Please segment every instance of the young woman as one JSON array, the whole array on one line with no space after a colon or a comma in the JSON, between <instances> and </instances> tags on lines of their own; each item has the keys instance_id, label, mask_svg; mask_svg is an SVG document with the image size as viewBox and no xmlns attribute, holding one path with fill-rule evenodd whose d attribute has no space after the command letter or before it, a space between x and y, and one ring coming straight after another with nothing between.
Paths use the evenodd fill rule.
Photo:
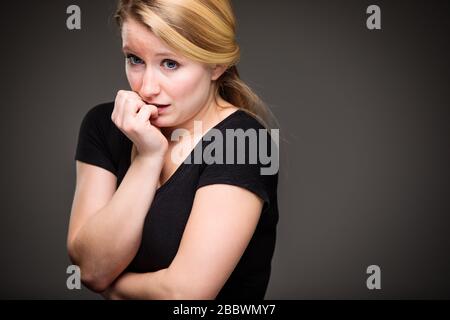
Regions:
<instances>
[{"instance_id":1,"label":"young woman","mask_svg":"<svg viewBox=\"0 0 450 320\"><path fill-rule=\"evenodd\" d=\"M114 102L97 105L86 114L81 124L75 158L77 178L67 241L69 256L80 267L83 284L110 299L263 299L269 279L278 219L277 193L278 173L262 175L263 161L251 162L253 146L258 143L258 150L268 147L268 154L277 154L270 136L264 141L259 133L256 140L246 139L246 149L235 145L226 132L264 132L270 120L270 112L260 99L240 80L236 66L239 59L239 48L235 40L235 20L230 1L223 0L121 0L115 16L121 31L127 76L131 90L119 90ZM235 161L197 162L194 156L207 150L213 142ZM221 149L215 148L216 157L222 153ZM243 155L246 163L235 160Z\"/></svg>"}]
</instances>

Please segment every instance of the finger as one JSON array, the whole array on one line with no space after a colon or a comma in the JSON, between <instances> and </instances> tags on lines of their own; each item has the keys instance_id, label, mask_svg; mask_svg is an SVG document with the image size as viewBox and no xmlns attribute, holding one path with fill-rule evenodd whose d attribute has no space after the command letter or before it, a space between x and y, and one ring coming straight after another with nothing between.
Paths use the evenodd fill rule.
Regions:
<instances>
[{"instance_id":1,"label":"finger","mask_svg":"<svg viewBox=\"0 0 450 320\"><path fill-rule=\"evenodd\" d=\"M118 93L118 100L117 98L119 110L118 111L118 116L122 119L124 119L127 113L131 113L130 112L135 114L138 106L136 105L138 100L135 98L132 91L120 90Z\"/></svg>"},{"instance_id":2,"label":"finger","mask_svg":"<svg viewBox=\"0 0 450 320\"><path fill-rule=\"evenodd\" d=\"M115 121L119 121L121 118L122 114L123 94L124 90L118 90L117 95L116 93L114 108L111 116Z\"/></svg>"},{"instance_id":3,"label":"finger","mask_svg":"<svg viewBox=\"0 0 450 320\"><path fill-rule=\"evenodd\" d=\"M151 115L151 110L152 112L151 106L145 104L141 106L140 109L137 114L136 119L139 121L144 122L148 121Z\"/></svg>"},{"instance_id":4,"label":"finger","mask_svg":"<svg viewBox=\"0 0 450 320\"><path fill-rule=\"evenodd\" d=\"M153 119L159 118L158 117L159 113L158 112L158 108L156 106L152 105L151 104L152 108L151 110L151 114L150 118Z\"/></svg>"},{"instance_id":5,"label":"finger","mask_svg":"<svg viewBox=\"0 0 450 320\"><path fill-rule=\"evenodd\" d=\"M146 104L140 98L134 91L120 90L122 104L123 110L121 111L125 112L123 113L130 112L134 115L136 114L139 108L142 104Z\"/></svg>"},{"instance_id":6,"label":"finger","mask_svg":"<svg viewBox=\"0 0 450 320\"><path fill-rule=\"evenodd\" d=\"M133 123L134 123L141 106L145 105L145 103L141 100L137 100L134 98L130 98L128 97L124 105L123 109L123 117L122 122L123 120L123 126L125 126L125 124L129 125Z\"/></svg>"},{"instance_id":7,"label":"finger","mask_svg":"<svg viewBox=\"0 0 450 320\"><path fill-rule=\"evenodd\" d=\"M127 91L127 96L130 101L135 101L135 105L134 103L135 108L131 110L134 111L134 115L135 115L139 112L140 108L144 105L146 105L145 101L141 98L139 94L134 91Z\"/></svg>"}]
</instances>

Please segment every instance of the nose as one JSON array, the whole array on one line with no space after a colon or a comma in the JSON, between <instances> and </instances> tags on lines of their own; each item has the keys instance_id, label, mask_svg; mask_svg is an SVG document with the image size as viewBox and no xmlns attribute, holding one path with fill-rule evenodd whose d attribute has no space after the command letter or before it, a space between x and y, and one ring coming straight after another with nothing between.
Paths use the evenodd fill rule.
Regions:
<instances>
[{"instance_id":1,"label":"nose","mask_svg":"<svg viewBox=\"0 0 450 320\"><path fill-rule=\"evenodd\" d=\"M141 97L146 98L148 98L148 100L154 100L150 97L152 97L156 95L160 92L160 86L158 81L157 76L153 70L150 69L152 68L147 68L144 74L141 85L140 92Z\"/></svg>"}]
</instances>

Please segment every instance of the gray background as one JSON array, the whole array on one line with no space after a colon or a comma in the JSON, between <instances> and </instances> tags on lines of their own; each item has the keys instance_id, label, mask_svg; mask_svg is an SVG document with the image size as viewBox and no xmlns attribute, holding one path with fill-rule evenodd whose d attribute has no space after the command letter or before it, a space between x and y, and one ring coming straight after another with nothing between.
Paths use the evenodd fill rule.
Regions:
<instances>
[{"instance_id":1,"label":"gray background","mask_svg":"<svg viewBox=\"0 0 450 320\"><path fill-rule=\"evenodd\" d=\"M450 298L449 154L448 126L450 101L449 84L449 1L277 1L243 0L234 2L242 55L239 67L242 77L272 108L280 123L282 142L279 194L280 219L272 274L266 299L367 298ZM1 155L0 250L0 298L99 299L86 288L71 291L66 288L66 268L69 264L65 244L70 211L75 184L74 154L80 122L87 110L99 103L113 100L118 89L128 89L118 31L111 18L116 1L41 1L2 3ZM369 4L378 4L382 11L382 31L368 31L365 25L366 9ZM82 30L69 32L66 27L66 7L71 4L80 5L82 12ZM366 288L366 267L372 264L381 266L381 290L371 291Z\"/></svg>"}]
</instances>

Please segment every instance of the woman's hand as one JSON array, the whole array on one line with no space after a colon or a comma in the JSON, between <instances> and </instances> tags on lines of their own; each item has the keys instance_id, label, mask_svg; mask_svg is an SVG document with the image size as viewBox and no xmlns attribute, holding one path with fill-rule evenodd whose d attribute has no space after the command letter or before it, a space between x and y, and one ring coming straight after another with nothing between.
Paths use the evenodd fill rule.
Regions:
<instances>
[{"instance_id":1,"label":"woman's hand","mask_svg":"<svg viewBox=\"0 0 450 320\"><path fill-rule=\"evenodd\" d=\"M151 120L158 118L158 110L156 106L152 105L148 105L142 100L138 94L132 91L119 90L116 96L114 108L111 118L114 123L133 143L136 149L137 155L145 157L163 156L168 148L168 141L157 126L152 125Z\"/></svg>"}]
</instances>

